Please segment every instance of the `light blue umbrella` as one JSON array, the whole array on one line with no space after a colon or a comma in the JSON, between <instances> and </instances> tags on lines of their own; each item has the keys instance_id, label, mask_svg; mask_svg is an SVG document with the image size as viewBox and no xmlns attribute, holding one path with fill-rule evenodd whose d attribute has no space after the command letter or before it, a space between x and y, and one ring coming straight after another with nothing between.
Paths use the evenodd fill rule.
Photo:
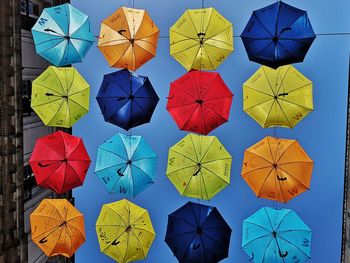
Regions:
<instances>
[{"instance_id":1,"label":"light blue umbrella","mask_svg":"<svg viewBox=\"0 0 350 263\"><path fill-rule=\"evenodd\" d=\"M245 220L243 222L242 249L246 252L253 262L258 263L266 262L271 263L300 263L304 262L310 258L311 240L312 231L300 218L293 210L287 209L278 209L278 210L267 207L263 207L254 214Z\"/></svg>"},{"instance_id":2,"label":"light blue umbrella","mask_svg":"<svg viewBox=\"0 0 350 263\"><path fill-rule=\"evenodd\" d=\"M89 17L69 4L65 4L57 6L44 9L41 15L32 29L33 38L37 53L44 58L56 66L62 66L71 64L81 62L84 57L95 40L90 28L90 22Z\"/></svg>"},{"instance_id":3,"label":"light blue umbrella","mask_svg":"<svg viewBox=\"0 0 350 263\"><path fill-rule=\"evenodd\" d=\"M145 141L142 136L129 136L118 133L98 147L97 160L95 170L96 173L110 193L115 193L129 197L134 197L150 185L154 183L157 157L153 151Z\"/></svg>"}]
</instances>

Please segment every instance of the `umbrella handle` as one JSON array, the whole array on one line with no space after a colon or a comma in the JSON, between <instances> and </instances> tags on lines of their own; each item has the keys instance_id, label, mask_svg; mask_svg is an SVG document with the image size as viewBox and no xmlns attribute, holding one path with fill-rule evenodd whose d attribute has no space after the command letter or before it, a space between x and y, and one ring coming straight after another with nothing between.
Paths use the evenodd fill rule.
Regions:
<instances>
[{"instance_id":1,"label":"umbrella handle","mask_svg":"<svg viewBox=\"0 0 350 263\"><path fill-rule=\"evenodd\" d=\"M124 35L122 33L126 32L126 30L122 29L117 32L121 35Z\"/></svg>"},{"instance_id":2,"label":"umbrella handle","mask_svg":"<svg viewBox=\"0 0 350 263\"><path fill-rule=\"evenodd\" d=\"M282 258L286 257L288 255L288 251L286 251L283 255L280 249L279 251L279 256Z\"/></svg>"},{"instance_id":3,"label":"umbrella handle","mask_svg":"<svg viewBox=\"0 0 350 263\"><path fill-rule=\"evenodd\" d=\"M122 177L125 175L121 172L121 168L120 167L117 171L118 175Z\"/></svg>"},{"instance_id":4,"label":"umbrella handle","mask_svg":"<svg viewBox=\"0 0 350 263\"><path fill-rule=\"evenodd\" d=\"M201 170L201 166L198 166L197 169L193 174L193 176L197 176Z\"/></svg>"},{"instance_id":5,"label":"umbrella handle","mask_svg":"<svg viewBox=\"0 0 350 263\"><path fill-rule=\"evenodd\" d=\"M45 164L47 165L43 164L42 165L39 161L38 166L43 168L46 167L50 166L50 164Z\"/></svg>"},{"instance_id":6,"label":"umbrella handle","mask_svg":"<svg viewBox=\"0 0 350 263\"><path fill-rule=\"evenodd\" d=\"M197 36L199 37L207 35L204 33L198 33Z\"/></svg>"},{"instance_id":7,"label":"umbrella handle","mask_svg":"<svg viewBox=\"0 0 350 263\"><path fill-rule=\"evenodd\" d=\"M249 262L253 261L255 256L254 255L253 251L252 254L251 252L252 256L249 260Z\"/></svg>"},{"instance_id":8,"label":"umbrella handle","mask_svg":"<svg viewBox=\"0 0 350 263\"><path fill-rule=\"evenodd\" d=\"M277 174L277 178L279 181L283 181L287 180L287 177L281 177L278 175Z\"/></svg>"}]
</instances>

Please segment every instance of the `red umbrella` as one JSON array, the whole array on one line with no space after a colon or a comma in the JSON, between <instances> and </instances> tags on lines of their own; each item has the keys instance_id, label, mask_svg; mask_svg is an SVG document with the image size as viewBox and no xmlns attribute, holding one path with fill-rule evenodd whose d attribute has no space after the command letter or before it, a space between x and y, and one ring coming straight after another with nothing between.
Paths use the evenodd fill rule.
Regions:
<instances>
[{"instance_id":1,"label":"red umbrella","mask_svg":"<svg viewBox=\"0 0 350 263\"><path fill-rule=\"evenodd\" d=\"M179 129L206 135L213 130L222 124L228 121L229 114L233 95L222 79L219 73L213 72L208 72L192 70L184 75L182 77L171 83L167 106L167 109L178 125Z\"/></svg>"},{"instance_id":2,"label":"red umbrella","mask_svg":"<svg viewBox=\"0 0 350 263\"><path fill-rule=\"evenodd\" d=\"M82 185L91 161L86 150L82 139L60 131L59 131L47 136L39 138L36 143L33 152L29 161L31 167L35 175L37 184L45 188L48 188L60 194L68 191L78 186Z\"/></svg>"}]
</instances>

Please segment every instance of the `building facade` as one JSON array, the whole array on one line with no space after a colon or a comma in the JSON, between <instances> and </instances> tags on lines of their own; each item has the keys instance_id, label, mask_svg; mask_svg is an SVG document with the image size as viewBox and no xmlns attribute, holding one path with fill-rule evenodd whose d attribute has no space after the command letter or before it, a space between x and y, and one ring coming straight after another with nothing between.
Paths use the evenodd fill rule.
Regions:
<instances>
[{"instance_id":1,"label":"building facade","mask_svg":"<svg viewBox=\"0 0 350 263\"><path fill-rule=\"evenodd\" d=\"M74 262L74 257L68 260L62 257L47 258L37 246L31 241L29 215L43 198L66 198L73 201L71 192L64 195L58 196L51 191L42 188L36 185L35 179L28 162L36 140L38 138L54 132L54 128L45 126L32 110L30 106L31 88L31 82L48 67L49 63L35 53L35 48L30 29L44 8L68 2L64 0L1 0L0 5L0 58L1 62L0 69L0 203L0 263L25 262Z\"/></svg>"}]
</instances>

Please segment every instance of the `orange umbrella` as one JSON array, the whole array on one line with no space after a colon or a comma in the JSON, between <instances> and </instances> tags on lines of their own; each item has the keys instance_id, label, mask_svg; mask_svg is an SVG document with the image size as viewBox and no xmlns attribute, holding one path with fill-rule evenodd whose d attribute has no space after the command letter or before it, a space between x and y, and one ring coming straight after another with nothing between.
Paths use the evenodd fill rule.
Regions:
<instances>
[{"instance_id":1,"label":"orange umbrella","mask_svg":"<svg viewBox=\"0 0 350 263\"><path fill-rule=\"evenodd\" d=\"M258 197L274 200L286 203L293 198L309 189L313 166L314 163L296 140L283 139L272 137L265 137L265 138L249 148L245 151L242 169L242 175L244 179Z\"/></svg>"},{"instance_id":2,"label":"orange umbrella","mask_svg":"<svg viewBox=\"0 0 350 263\"><path fill-rule=\"evenodd\" d=\"M103 54L111 67L124 68L134 71L151 59L156 55L156 50L158 42L159 30L145 10L124 7L120 7L114 14L102 21L98 45L99 49Z\"/></svg>"},{"instance_id":3,"label":"orange umbrella","mask_svg":"<svg viewBox=\"0 0 350 263\"><path fill-rule=\"evenodd\" d=\"M85 242L84 219L82 214L70 203L65 199L44 199L32 213L30 216L30 220L32 236L31 237L35 244L37 244L47 256L64 255L62 256L71 257L80 246Z\"/></svg>"}]
</instances>

